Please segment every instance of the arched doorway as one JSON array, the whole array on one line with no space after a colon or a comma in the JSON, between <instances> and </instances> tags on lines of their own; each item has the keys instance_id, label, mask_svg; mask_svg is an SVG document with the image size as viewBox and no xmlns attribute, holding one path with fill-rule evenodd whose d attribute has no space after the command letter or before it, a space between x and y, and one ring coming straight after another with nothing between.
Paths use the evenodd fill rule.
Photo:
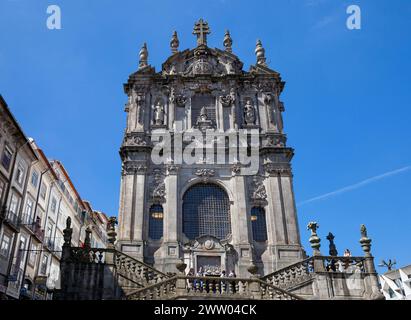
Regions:
<instances>
[{"instance_id":1,"label":"arched doorway","mask_svg":"<svg viewBox=\"0 0 411 320\"><path fill-rule=\"evenodd\" d=\"M230 201L226 192L219 186L215 184L205 183L200 183L194 185L187 190L183 197L183 233L191 240L201 236L209 235L217 238L218 239L226 239L231 233Z\"/></svg>"}]
</instances>

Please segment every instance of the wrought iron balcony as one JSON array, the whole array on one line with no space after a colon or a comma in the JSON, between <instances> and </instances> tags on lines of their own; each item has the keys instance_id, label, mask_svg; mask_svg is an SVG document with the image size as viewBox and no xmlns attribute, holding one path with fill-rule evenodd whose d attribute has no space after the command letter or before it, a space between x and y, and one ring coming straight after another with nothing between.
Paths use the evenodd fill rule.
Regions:
<instances>
[{"instance_id":1,"label":"wrought iron balcony","mask_svg":"<svg viewBox=\"0 0 411 320\"><path fill-rule=\"evenodd\" d=\"M37 239L41 242L43 242L44 238L44 231L45 230L41 229L41 223L39 219L38 220L34 222L30 216L25 216L23 219L23 224Z\"/></svg>"},{"instance_id":2,"label":"wrought iron balcony","mask_svg":"<svg viewBox=\"0 0 411 320\"><path fill-rule=\"evenodd\" d=\"M4 223L6 223L17 232L21 231L20 230L21 220L21 218L19 218L18 214L14 213L13 211L7 210L6 210L4 214Z\"/></svg>"}]
</instances>

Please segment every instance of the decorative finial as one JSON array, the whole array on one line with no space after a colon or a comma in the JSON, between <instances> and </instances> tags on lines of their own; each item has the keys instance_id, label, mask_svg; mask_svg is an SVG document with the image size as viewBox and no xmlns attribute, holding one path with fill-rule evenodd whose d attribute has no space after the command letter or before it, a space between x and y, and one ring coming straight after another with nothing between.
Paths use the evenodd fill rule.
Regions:
<instances>
[{"instance_id":1,"label":"decorative finial","mask_svg":"<svg viewBox=\"0 0 411 320\"><path fill-rule=\"evenodd\" d=\"M211 32L207 22L203 21L203 19L200 19L199 21L195 23L193 31L193 34L197 36L197 46L205 45L206 47L207 43L207 35Z\"/></svg>"},{"instance_id":2,"label":"decorative finial","mask_svg":"<svg viewBox=\"0 0 411 320\"><path fill-rule=\"evenodd\" d=\"M139 53L139 69L141 69L148 66L148 52L146 43L144 43Z\"/></svg>"},{"instance_id":3,"label":"decorative finial","mask_svg":"<svg viewBox=\"0 0 411 320\"><path fill-rule=\"evenodd\" d=\"M329 252L330 256L337 256L338 254L336 247L334 243L334 239L335 237L330 231L326 238L330 243L329 246Z\"/></svg>"},{"instance_id":4,"label":"decorative finial","mask_svg":"<svg viewBox=\"0 0 411 320\"><path fill-rule=\"evenodd\" d=\"M311 235L309 239L309 241L313 250L313 255L319 255L321 254L319 250L320 246L320 242L321 240L317 235L316 231L319 226L317 222L309 222L308 226L307 224L307 229L310 230L311 230Z\"/></svg>"},{"instance_id":5,"label":"decorative finial","mask_svg":"<svg viewBox=\"0 0 411 320\"><path fill-rule=\"evenodd\" d=\"M117 218L113 216L114 217L110 217L108 222L107 225L107 235L108 247L113 248L115 247L116 236L117 234L115 230L115 226L117 223Z\"/></svg>"},{"instance_id":6,"label":"decorative finial","mask_svg":"<svg viewBox=\"0 0 411 320\"><path fill-rule=\"evenodd\" d=\"M170 45L172 53L174 54L178 52L179 42L178 35L177 37L177 33L178 32L174 31L170 42Z\"/></svg>"},{"instance_id":7,"label":"decorative finial","mask_svg":"<svg viewBox=\"0 0 411 320\"><path fill-rule=\"evenodd\" d=\"M229 30L226 30L223 42L224 48L225 46L225 51L226 51L230 53L232 52L232 44L233 42L229 32Z\"/></svg>"},{"instance_id":8,"label":"decorative finial","mask_svg":"<svg viewBox=\"0 0 411 320\"><path fill-rule=\"evenodd\" d=\"M367 230L364 224L362 224L360 229L361 235L360 243L364 252L365 252L365 256L370 257L371 255L371 251L370 253L371 247L371 241L372 241L367 235Z\"/></svg>"},{"instance_id":9,"label":"decorative finial","mask_svg":"<svg viewBox=\"0 0 411 320\"><path fill-rule=\"evenodd\" d=\"M267 66L266 62L265 53L265 49L264 49L260 40L257 40L255 52L257 59L257 63L258 65Z\"/></svg>"},{"instance_id":10,"label":"decorative finial","mask_svg":"<svg viewBox=\"0 0 411 320\"><path fill-rule=\"evenodd\" d=\"M176 267L177 269L180 273L184 273L185 270L187 266L187 264L185 264L183 260L180 260L180 261L176 263Z\"/></svg>"}]
</instances>

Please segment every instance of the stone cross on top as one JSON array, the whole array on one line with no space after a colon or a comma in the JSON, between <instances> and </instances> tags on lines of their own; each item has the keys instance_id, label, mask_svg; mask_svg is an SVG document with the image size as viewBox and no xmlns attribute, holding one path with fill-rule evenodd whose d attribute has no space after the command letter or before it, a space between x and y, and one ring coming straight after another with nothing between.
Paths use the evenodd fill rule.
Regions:
<instances>
[{"instance_id":1,"label":"stone cross on top","mask_svg":"<svg viewBox=\"0 0 411 320\"><path fill-rule=\"evenodd\" d=\"M193 31L193 34L197 36L197 46L203 45L207 45L207 35L211 32L207 22L203 21L203 19L200 19L199 21L195 23Z\"/></svg>"}]
</instances>

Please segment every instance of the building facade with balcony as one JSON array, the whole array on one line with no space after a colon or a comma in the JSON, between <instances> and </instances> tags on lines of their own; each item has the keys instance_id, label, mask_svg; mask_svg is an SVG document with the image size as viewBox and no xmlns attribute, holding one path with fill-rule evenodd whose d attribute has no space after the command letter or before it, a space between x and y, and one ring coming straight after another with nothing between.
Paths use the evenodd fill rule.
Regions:
<instances>
[{"instance_id":1,"label":"building facade with balcony","mask_svg":"<svg viewBox=\"0 0 411 320\"><path fill-rule=\"evenodd\" d=\"M4 100L0 95L0 198L1 202L0 229L0 298L15 299L51 299L54 290L60 287L60 261L62 252L63 232L68 216L72 220L74 230L72 240L72 246L83 246L87 227L91 232L91 237L96 240L98 247L105 248L106 238L103 231L108 220L104 214L93 210L90 204L85 205L61 161L48 159L41 148L31 139L27 138L12 114Z\"/></svg>"}]
</instances>

